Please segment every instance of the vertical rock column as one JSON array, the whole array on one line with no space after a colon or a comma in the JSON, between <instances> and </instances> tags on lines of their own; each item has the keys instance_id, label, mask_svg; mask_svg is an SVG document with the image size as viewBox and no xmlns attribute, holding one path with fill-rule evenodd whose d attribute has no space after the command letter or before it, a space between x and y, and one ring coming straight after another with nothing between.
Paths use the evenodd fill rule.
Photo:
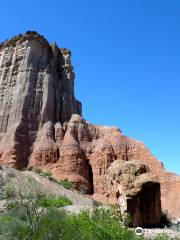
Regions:
<instances>
[{"instance_id":1,"label":"vertical rock column","mask_svg":"<svg viewBox=\"0 0 180 240\"><path fill-rule=\"evenodd\" d=\"M39 156L39 162L44 161L44 155L40 154L42 150L38 144L42 145L44 137L51 146L55 139L54 132L54 124L57 122L62 123L69 120L72 113L76 113L81 114L81 104L74 98L74 75L70 60L70 54L68 50L59 49L56 45L50 46L46 39L35 32L28 32L24 35L18 36L0 45L0 157L0 163L6 164L20 168L26 167L29 163L30 155L32 162ZM51 153L49 157L50 162L58 161L56 155ZM48 135L49 129L52 129L52 134ZM54 144L52 151L56 148ZM43 136L42 132L47 133ZM46 163L48 158L46 155Z\"/></svg>"}]
</instances>

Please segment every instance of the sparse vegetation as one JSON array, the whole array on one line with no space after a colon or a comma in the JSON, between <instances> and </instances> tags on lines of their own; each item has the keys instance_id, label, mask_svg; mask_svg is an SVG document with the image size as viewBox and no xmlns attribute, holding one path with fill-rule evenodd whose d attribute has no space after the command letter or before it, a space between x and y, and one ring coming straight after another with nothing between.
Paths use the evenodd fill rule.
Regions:
<instances>
[{"instance_id":1,"label":"sparse vegetation","mask_svg":"<svg viewBox=\"0 0 180 240\"><path fill-rule=\"evenodd\" d=\"M43 171L45 172L41 172L40 175L46 177L51 177L52 175L53 174L49 171Z\"/></svg>"},{"instance_id":2,"label":"sparse vegetation","mask_svg":"<svg viewBox=\"0 0 180 240\"><path fill-rule=\"evenodd\" d=\"M145 238L136 236L133 230L128 229L128 225L131 220L130 216L126 215L122 217L120 210L118 205L109 206L108 208L104 208L99 202L93 201L94 208L90 212L86 211L83 211L79 214L71 214L64 211L62 207L73 204L70 200L65 197L60 197L53 195L44 188L42 183L37 181L33 178L28 176L22 180L21 175L16 180L9 178L7 178L12 180L12 185L10 180L5 188L4 185L3 180L1 180L2 187L1 188L3 199L4 197L4 193L7 201L7 207L6 212L0 215L0 240L35 240L33 239L42 240L55 240L57 239L62 240L120 240L142 240ZM60 181L52 180L65 187L71 190L73 184L67 180ZM170 238L166 235L162 234L157 236L154 240L166 240ZM48 179L51 177L47 175Z\"/></svg>"},{"instance_id":3,"label":"sparse vegetation","mask_svg":"<svg viewBox=\"0 0 180 240\"><path fill-rule=\"evenodd\" d=\"M31 171L33 171L37 173L41 176L46 177L48 177L49 180L58 184L62 186L67 189L71 190L75 189L75 188L74 184L67 179L62 180L58 180L53 177L51 172L49 171L43 171L40 169L32 168L30 166L28 170ZM82 189L79 190L81 191L79 192L84 193L84 190Z\"/></svg>"},{"instance_id":4,"label":"sparse vegetation","mask_svg":"<svg viewBox=\"0 0 180 240\"><path fill-rule=\"evenodd\" d=\"M15 192L13 186L11 184L7 184L9 185L5 186L4 190L5 192L5 198L8 199L13 198L15 196Z\"/></svg>"},{"instance_id":5,"label":"sparse vegetation","mask_svg":"<svg viewBox=\"0 0 180 240\"><path fill-rule=\"evenodd\" d=\"M14 200L9 199L6 212L2 215L0 215L0 239L6 240L15 239L22 240L26 239L31 240L35 239L40 240L48 239L83 240L114 240L119 239L126 240L132 240L143 239L137 237L133 232L122 226L117 212L112 208L108 209L100 208L94 208L93 212L84 211L79 214L67 214L60 208L71 204L70 200L64 197L53 196L43 190L43 186L31 178L29 177L22 182L20 178L15 187L11 189L15 197Z\"/></svg>"},{"instance_id":6,"label":"sparse vegetation","mask_svg":"<svg viewBox=\"0 0 180 240\"><path fill-rule=\"evenodd\" d=\"M71 205L73 203L70 200L65 197L56 197L50 196L42 199L38 202L38 206L43 207L58 207L56 208L67 206L67 205Z\"/></svg>"},{"instance_id":7,"label":"sparse vegetation","mask_svg":"<svg viewBox=\"0 0 180 240\"><path fill-rule=\"evenodd\" d=\"M119 220L116 215L111 212L113 211L102 209L96 209L91 213L85 211L78 214L72 214L74 215L67 214L62 210L54 209L56 208L49 207L38 216L38 221L36 220L36 216L32 214L32 219L33 225L30 224L27 214L26 210L21 208L11 208L7 213L0 217L0 239L15 239L22 240L26 239L30 240L34 239L39 240L50 239L55 240L59 239L68 240L74 239L72 240L133 240L144 239L136 236L133 231L127 229L121 226Z\"/></svg>"},{"instance_id":8,"label":"sparse vegetation","mask_svg":"<svg viewBox=\"0 0 180 240\"><path fill-rule=\"evenodd\" d=\"M57 183L61 185L65 188L70 190L74 189L74 184L67 179L64 180L57 181Z\"/></svg>"},{"instance_id":9,"label":"sparse vegetation","mask_svg":"<svg viewBox=\"0 0 180 240\"><path fill-rule=\"evenodd\" d=\"M94 207L98 207L102 205L100 202L93 200L93 205Z\"/></svg>"}]
</instances>

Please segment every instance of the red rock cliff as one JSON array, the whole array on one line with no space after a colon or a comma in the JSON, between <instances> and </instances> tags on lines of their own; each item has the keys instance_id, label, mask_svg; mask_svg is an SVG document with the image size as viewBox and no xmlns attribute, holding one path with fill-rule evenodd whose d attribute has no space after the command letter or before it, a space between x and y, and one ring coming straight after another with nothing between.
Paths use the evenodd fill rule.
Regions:
<instances>
[{"instance_id":1,"label":"red rock cliff","mask_svg":"<svg viewBox=\"0 0 180 240\"><path fill-rule=\"evenodd\" d=\"M54 176L59 179L68 179L75 183L77 187L82 189L89 194L93 194L95 199L102 201L107 201L106 195L107 183L107 170L111 163L119 159L126 161L136 160L148 166L152 174L159 176L161 184L162 204L163 210L167 210L174 217L180 217L180 177L166 172L163 167L162 163L158 161L142 143L124 136L122 132L116 127L96 126L85 121L81 116L81 103L75 99L74 92L74 75L73 68L70 61L70 51L66 49L59 49L56 44L51 45L41 36L35 32L27 32L27 34L16 37L0 45L0 163L12 166L21 169L28 166L36 168L47 169L51 170Z\"/></svg>"}]
</instances>

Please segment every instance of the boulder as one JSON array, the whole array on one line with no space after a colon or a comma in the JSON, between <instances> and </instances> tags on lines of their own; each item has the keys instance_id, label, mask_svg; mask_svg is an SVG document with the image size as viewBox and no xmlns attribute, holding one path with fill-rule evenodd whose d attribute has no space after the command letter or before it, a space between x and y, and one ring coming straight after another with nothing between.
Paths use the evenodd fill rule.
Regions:
<instances>
[{"instance_id":1,"label":"boulder","mask_svg":"<svg viewBox=\"0 0 180 240\"><path fill-rule=\"evenodd\" d=\"M160 185L158 178L149 172L149 168L145 165L141 164L137 161L131 161L115 160L110 166L107 172L107 197L109 198L109 202L112 203L112 202L117 203L120 207L121 212L122 216L123 216L129 213L131 217L131 225L136 226L150 227L160 225L161 215Z\"/></svg>"}]
</instances>

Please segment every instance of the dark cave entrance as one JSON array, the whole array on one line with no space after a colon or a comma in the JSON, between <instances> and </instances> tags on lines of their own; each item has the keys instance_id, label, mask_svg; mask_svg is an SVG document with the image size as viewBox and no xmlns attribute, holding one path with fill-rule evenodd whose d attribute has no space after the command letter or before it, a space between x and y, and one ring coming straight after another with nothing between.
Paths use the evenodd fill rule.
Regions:
<instances>
[{"instance_id":1,"label":"dark cave entrance","mask_svg":"<svg viewBox=\"0 0 180 240\"><path fill-rule=\"evenodd\" d=\"M129 199L127 199L127 212L131 214L132 220L130 226L134 226L151 227L157 227L160 222L161 211L160 190L160 184L155 182L147 182L142 185L141 190L138 194Z\"/></svg>"},{"instance_id":2,"label":"dark cave entrance","mask_svg":"<svg viewBox=\"0 0 180 240\"><path fill-rule=\"evenodd\" d=\"M87 167L87 175L89 184L88 188L88 192L87 193L91 195L94 194L94 189L93 178L93 174L92 167L88 160L86 161Z\"/></svg>"}]
</instances>

